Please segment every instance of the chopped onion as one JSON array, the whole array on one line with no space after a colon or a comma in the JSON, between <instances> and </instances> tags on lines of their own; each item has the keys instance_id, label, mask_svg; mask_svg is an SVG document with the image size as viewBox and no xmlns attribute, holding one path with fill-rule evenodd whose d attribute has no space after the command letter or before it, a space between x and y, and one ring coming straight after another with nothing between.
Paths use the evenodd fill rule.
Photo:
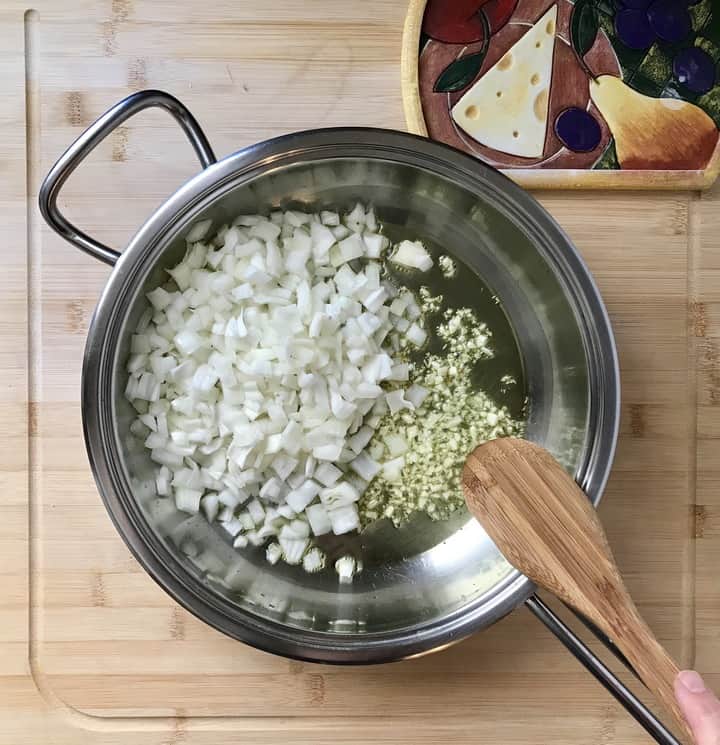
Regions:
<instances>
[{"instance_id":1,"label":"chopped onion","mask_svg":"<svg viewBox=\"0 0 720 745\"><path fill-rule=\"evenodd\" d=\"M355 504L352 504L328 510L328 515L332 526L332 530L335 535L341 535L358 529L360 525L358 512Z\"/></svg>"},{"instance_id":2,"label":"chopped onion","mask_svg":"<svg viewBox=\"0 0 720 745\"><path fill-rule=\"evenodd\" d=\"M342 476L343 472L335 466L329 463L321 463L316 468L314 476L321 484L327 487L332 486Z\"/></svg>"},{"instance_id":3,"label":"chopped onion","mask_svg":"<svg viewBox=\"0 0 720 745\"><path fill-rule=\"evenodd\" d=\"M325 567L326 559L326 555L319 548L315 547L308 551L303 558L303 568L306 572L311 573L317 572Z\"/></svg>"},{"instance_id":4,"label":"chopped onion","mask_svg":"<svg viewBox=\"0 0 720 745\"><path fill-rule=\"evenodd\" d=\"M309 479L302 482L302 485L287 494L286 503L297 513L301 513L312 501L316 497L320 491L321 487L316 481Z\"/></svg>"},{"instance_id":5,"label":"chopped onion","mask_svg":"<svg viewBox=\"0 0 720 745\"><path fill-rule=\"evenodd\" d=\"M283 552L283 557L286 563L291 564L300 564L304 553L309 544L308 538L284 538L281 536L278 540Z\"/></svg>"},{"instance_id":6,"label":"chopped onion","mask_svg":"<svg viewBox=\"0 0 720 745\"><path fill-rule=\"evenodd\" d=\"M385 413L420 407L428 391L416 386L390 391L388 381L409 382L411 368L405 358L407 343L422 346L426 340L418 302L409 290L398 290L381 272L390 244L372 209L357 203L346 216L330 211L311 214L295 210L275 211L268 217L243 214L211 235L211 220L198 221L188 230L186 256L168 271L169 281L147 293L148 306L131 338L126 395L138 413L130 432L144 443L157 467L153 491L174 501L177 509L220 523L237 548L262 545L276 536L265 552L268 562L285 561L315 572L325 565L325 554L310 545L310 536L346 533L360 528L357 501L374 476L395 474L397 457L407 451L397 443L374 444L374 433ZM394 248L391 261L427 272L433 261L421 243L404 241Z\"/></svg>"},{"instance_id":7,"label":"chopped onion","mask_svg":"<svg viewBox=\"0 0 720 745\"><path fill-rule=\"evenodd\" d=\"M356 472L364 481L370 482L380 471L380 465L375 461L365 452L361 452L355 459L350 462L350 468Z\"/></svg>"},{"instance_id":8,"label":"chopped onion","mask_svg":"<svg viewBox=\"0 0 720 745\"><path fill-rule=\"evenodd\" d=\"M385 399L392 415L405 408L413 408L412 404L404 398L404 392L401 388L396 390L390 391L385 394Z\"/></svg>"},{"instance_id":9,"label":"chopped onion","mask_svg":"<svg viewBox=\"0 0 720 745\"><path fill-rule=\"evenodd\" d=\"M332 530L332 524L326 508L323 504L311 504L306 508L305 513L308 519L311 530L316 537L328 533Z\"/></svg>"},{"instance_id":10,"label":"chopped onion","mask_svg":"<svg viewBox=\"0 0 720 745\"><path fill-rule=\"evenodd\" d=\"M382 474L384 479L391 482L400 480L402 471L405 465L405 460L403 456L401 456L385 462L382 466Z\"/></svg>"},{"instance_id":11,"label":"chopped onion","mask_svg":"<svg viewBox=\"0 0 720 745\"><path fill-rule=\"evenodd\" d=\"M335 569L338 575L339 582L342 584L347 584L351 582L355 574L356 566L356 562L354 558L350 556L344 556L335 561Z\"/></svg>"},{"instance_id":12,"label":"chopped onion","mask_svg":"<svg viewBox=\"0 0 720 745\"><path fill-rule=\"evenodd\" d=\"M217 516L219 509L219 502L217 494L209 493L202 497L201 502L201 506L208 521L212 523Z\"/></svg>"},{"instance_id":13,"label":"chopped onion","mask_svg":"<svg viewBox=\"0 0 720 745\"><path fill-rule=\"evenodd\" d=\"M390 261L409 268L417 269L424 272L428 271L433 265L433 261L429 254L421 242L404 240L397 247L395 251L390 257Z\"/></svg>"},{"instance_id":14,"label":"chopped onion","mask_svg":"<svg viewBox=\"0 0 720 745\"><path fill-rule=\"evenodd\" d=\"M425 388L416 384L412 384L405 392L405 397L416 409L420 407L430 392Z\"/></svg>"},{"instance_id":15,"label":"chopped onion","mask_svg":"<svg viewBox=\"0 0 720 745\"><path fill-rule=\"evenodd\" d=\"M185 239L188 244L194 243L203 239L207 233L212 223L213 220L207 219L195 223L190 230Z\"/></svg>"},{"instance_id":16,"label":"chopped onion","mask_svg":"<svg viewBox=\"0 0 720 745\"><path fill-rule=\"evenodd\" d=\"M271 564L276 564L282 556L283 550L278 543L271 543L267 546L266 553L266 560Z\"/></svg>"},{"instance_id":17,"label":"chopped onion","mask_svg":"<svg viewBox=\"0 0 720 745\"><path fill-rule=\"evenodd\" d=\"M198 513L200 506L200 502L203 494L202 490L198 490L180 487L174 490L175 503L177 508L182 511L194 514Z\"/></svg>"},{"instance_id":18,"label":"chopped onion","mask_svg":"<svg viewBox=\"0 0 720 745\"><path fill-rule=\"evenodd\" d=\"M348 505L358 501L360 494L351 484L346 481L341 481L335 485L321 490L319 494L321 502L329 509Z\"/></svg>"},{"instance_id":19,"label":"chopped onion","mask_svg":"<svg viewBox=\"0 0 720 745\"><path fill-rule=\"evenodd\" d=\"M420 326L415 323L413 323L408 329L405 334L407 339L415 345L419 347L423 345L427 338L427 334Z\"/></svg>"}]
</instances>

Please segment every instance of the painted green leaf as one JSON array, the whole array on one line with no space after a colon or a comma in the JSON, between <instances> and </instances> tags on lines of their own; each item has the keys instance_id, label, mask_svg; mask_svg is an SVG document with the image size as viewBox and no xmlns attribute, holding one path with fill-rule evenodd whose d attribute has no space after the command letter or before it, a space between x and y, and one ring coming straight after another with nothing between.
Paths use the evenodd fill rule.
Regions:
<instances>
[{"instance_id":1,"label":"painted green leaf","mask_svg":"<svg viewBox=\"0 0 720 745\"><path fill-rule=\"evenodd\" d=\"M604 152L592 167L595 170L620 170L621 167L617 158L615 143L614 139L611 139L608 144Z\"/></svg>"},{"instance_id":2,"label":"painted green leaf","mask_svg":"<svg viewBox=\"0 0 720 745\"><path fill-rule=\"evenodd\" d=\"M461 90L469 85L480 71L488 49L491 32L488 20L484 12L480 10L479 15L484 31L483 46L479 51L455 60L443 70L435 82L434 92L453 92Z\"/></svg>"},{"instance_id":3,"label":"painted green leaf","mask_svg":"<svg viewBox=\"0 0 720 745\"><path fill-rule=\"evenodd\" d=\"M572 45L574 50L581 62L583 61L584 57L594 44L599 30L599 20L597 11L595 6L593 0L577 0L573 7L570 25L570 32Z\"/></svg>"},{"instance_id":4,"label":"painted green leaf","mask_svg":"<svg viewBox=\"0 0 720 745\"><path fill-rule=\"evenodd\" d=\"M434 88L434 92L451 92L461 90L471 83L481 69L485 53L481 51L458 59L454 61L443 70L436 82Z\"/></svg>"}]
</instances>

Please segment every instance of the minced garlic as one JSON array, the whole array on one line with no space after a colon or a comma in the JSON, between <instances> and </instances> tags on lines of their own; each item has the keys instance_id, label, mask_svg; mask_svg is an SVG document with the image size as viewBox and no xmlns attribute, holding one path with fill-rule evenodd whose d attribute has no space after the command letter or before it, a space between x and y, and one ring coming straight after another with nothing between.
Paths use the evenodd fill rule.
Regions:
<instances>
[{"instance_id":1,"label":"minced garlic","mask_svg":"<svg viewBox=\"0 0 720 745\"><path fill-rule=\"evenodd\" d=\"M383 517L389 518L397 525L406 521L414 511L426 512L432 519L444 520L464 504L460 480L462 468L467 454L480 443L498 437L522 434L523 424L512 418L507 408L499 405L472 383L477 366L493 356L489 330L470 308L445 309L434 332L444 348L440 354L427 353L421 361L413 364L412 380L430 391L420 407L386 416L373 439L373 457L382 460L400 461L396 469L384 469L370 484L360 502L360 517L363 525ZM442 302L442 296L433 296L423 287L420 294L424 316L437 313Z\"/></svg>"}]
</instances>

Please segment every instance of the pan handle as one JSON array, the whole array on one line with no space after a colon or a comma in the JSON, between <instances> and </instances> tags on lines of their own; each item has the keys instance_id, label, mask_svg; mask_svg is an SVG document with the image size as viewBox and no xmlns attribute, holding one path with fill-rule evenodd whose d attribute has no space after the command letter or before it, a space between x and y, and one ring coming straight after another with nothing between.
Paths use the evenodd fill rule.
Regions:
<instances>
[{"instance_id":1,"label":"pan handle","mask_svg":"<svg viewBox=\"0 0 720 745\"><path fill-rule=\"evenodd\" d=\"M660 745L682 745L663 724L614 674L537 595L533 595L524 602L528 608L586 668L623 706L636 720ZM609 639L595 629L593 624L586 624L591 631L612 651L617 654L615 647ZM629 665L623 656L619 655L624 664Z\"/></svg>"},{"instance_id":2,"label":"pan handle","mask_svg":"<svg viewBox=\"0 0 720 745\"><path fill-rule=\"evenodd\" d=\"M206 137L195 118L181 102L167 93L157 90L145 90L131 95L119 102L98 119L70 146L54 165L42 183L39 194L39 205L41 213L49 225L66 240L95 258L113 266L119 258L120 253L94 239L76 227L64 217L57 205L59 193L66 180L87 156L114 130L132 116L147 108L159 107L171 114L186 135L204 169L217 161Z\"/></svg>"}]
</instances>

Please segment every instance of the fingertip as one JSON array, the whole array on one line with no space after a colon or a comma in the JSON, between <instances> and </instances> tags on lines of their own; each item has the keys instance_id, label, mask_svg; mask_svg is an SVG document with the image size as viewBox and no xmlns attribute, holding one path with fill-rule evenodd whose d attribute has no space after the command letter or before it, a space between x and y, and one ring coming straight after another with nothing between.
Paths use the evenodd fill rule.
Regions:
<instances>
[{"instance_id":1,"label":"fingertip","mask_svg":"<svg viewBox=\"0 0 720 745\"><path fill-rule=\"evenodd\" d=\"M675 692L678 704L694 734L697 745L720 745L720 702L715 695L706 685L702 678L696 671L688 670L679 673L674 684Z\"/></svg>"},{"instance_id":2,"label":"fingertip","mask_svg":"<svg viewBox=\"0 0 720 745\"><path fill-rule=\"evenodd\" d=\"M703 693L707 688L703 679L700 674L693 670L683 670L677 675L675 683L676 691L678 687L687 691L693 694Z\"/></svg>"}]
</instances>

